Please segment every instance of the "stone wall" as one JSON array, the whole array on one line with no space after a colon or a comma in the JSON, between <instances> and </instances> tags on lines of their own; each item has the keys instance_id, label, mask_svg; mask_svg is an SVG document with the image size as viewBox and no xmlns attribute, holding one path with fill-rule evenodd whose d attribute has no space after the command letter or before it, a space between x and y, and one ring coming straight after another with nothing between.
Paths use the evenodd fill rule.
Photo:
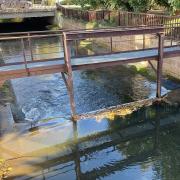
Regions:
<instances>
[{"instance_id":1,"label":"stone wall","mask_svg":"<svg viewBox=\"0 0 180 180\"><path fill-rule=\"evenodd\" d=\"M174 57L172 58L168 58L164 59L163 69L164 73L169 75L175 78L180 80L180 57Z\"/></svg>"}]
</instances>

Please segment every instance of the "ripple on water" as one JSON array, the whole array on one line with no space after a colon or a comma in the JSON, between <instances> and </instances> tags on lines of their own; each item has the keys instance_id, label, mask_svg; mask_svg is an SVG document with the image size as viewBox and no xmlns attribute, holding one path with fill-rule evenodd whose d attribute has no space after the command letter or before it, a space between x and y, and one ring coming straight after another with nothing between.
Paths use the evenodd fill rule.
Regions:
<instances>
[{"instance_id":1,"label":"ripple on water","mask_svg":"<svg viewBox=\"0 0 180 180\"><path fill-rule=\"evenodd\" d=\"M148 81L144 76L137 74L132 73L129 69L122 66L118 67L105 69L86 71L77 71L73 73L76 108L78 113L83 113L88 112L121 104L142 99L155 97L156 91L156 83ZM69 115L70 115L69 97L68 96L66 87L60 74L55 74L51 75L47 75L13 80L11 82L16 96L17 104L23 111L27 120L38 121L36 120ZM162 88L163 94L168 91L164 88Z\"/></svg>"}]
</instances>

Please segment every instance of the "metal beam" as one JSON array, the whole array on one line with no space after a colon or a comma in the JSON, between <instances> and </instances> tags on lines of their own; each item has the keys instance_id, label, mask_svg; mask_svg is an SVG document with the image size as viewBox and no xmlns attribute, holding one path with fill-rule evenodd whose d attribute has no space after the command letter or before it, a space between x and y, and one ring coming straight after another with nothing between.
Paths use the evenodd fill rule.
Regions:
<instances>
[{"instance_id":1,"label":"metal beam","mask_svg":"<svg viewBox=\"0 0 180 180\"><path fill-rule=\"evenodd\" d=\"M73 120L75 120L76 111L75 110L75 103L74 98L73 83L72 71L71 60L71 54L70 47L69 43L66 38L66 34L64 32L63 34L64 48L64 52L65 56L64 58L67 71L67 81L68 89L68 93L70 97L70 100L71 112Z\"/></svg>"},{"instance_id":2,"label":"metal beam","mask_svg":"<svg viewBox=\"0 0 180 180\"><path fill-rule=\"evenodd\" d=\"M159 40L158 53L157 69L157 92L156 94L157 98L161 98L161 94L162 82L162 71L163 63L164 47L164 33L159 33L158 36Z\"/></svg>"},{"instance_id":3,"label":"metal beam","mask_svg":"<svg viewBox=\"0 0 180 180\"><path fill-rule=\"evenodd\" d=\"M149 34L154 34L162 32L164 32L164 28L162 27L138 27L140 28L135 28L127 29L129 28L124 29L120 28L106 29L92 30L80 31L76 31L66 32L66 36L67 40L72 40L81 39L92 38L109 37L117 36L128 35L132 35Z\"/></svg>"}]
</instances>

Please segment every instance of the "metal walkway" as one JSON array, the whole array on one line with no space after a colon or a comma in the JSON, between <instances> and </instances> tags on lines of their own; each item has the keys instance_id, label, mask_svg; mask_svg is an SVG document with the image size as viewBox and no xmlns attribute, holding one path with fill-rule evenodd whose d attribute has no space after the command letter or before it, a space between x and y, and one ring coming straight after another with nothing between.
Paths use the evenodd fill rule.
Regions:
<instances>
[{"instance_id":1,"label":"metal walkway","mask_svg":"<svg viewBox=\"0 0 180 180\"><path fill-rule=\"evenodd\" d=\"M116 28L106 29L90 30L66 31L64 32L60 31L53 34L37 35L31 36L29 33L28 36L12 37L6 37L0 38L0 42L6 40L20 40L22 47L23 61L19 62L10 62L0 65L0 81L5 81L5 80L23 77L35 75L40 75L44 74L57 73L61 72L67 88L70 98L72 116L75 117L76 113L75 108L72 71L76 70L101 68L110 66L114 66L127 63L131 63L145 61L149 61L151 65L157 74L157 97L160 98L161 96L161 82L163 59L165 58L174 57L178 57L180 54L180 45L172 46L164 46L164 27L140 27L138 28L124 29ZM81 41L86 39L99 38L105 38L110 37L112 42L112 37L125 36L142 35L144 36L150 34L157 35L157 41L158 43L157 48L148 48L135 50L131 50L122 52L113 52L111 48L111 52L91 55L80 56L76 53L74 57L71 52L73 41L77 45L77 41ZM64 57L54 58L41 59L35 60L33 58L33 53L31 43L32 38L44 38L47 37L55 37L62 38L63 44ZM28 40L28 44L30 51L30 59L27 59L25 49L25 39ZM157 67L154 67L150 61L151 60L157 60Z\"/></svg>"},{"instance_id":2,"label":"metal walkway","mask_svg":"<svg viewBox=\"0 0 180 180\"><path fill-rule=\"evenodd\" d=\"M104 63L113 63L113 61L116 65L119 64L133 62L143 61L156 60L158 56L158 50L156 49L145 49L147 50L142 50L125 52L103 55L85 56L77 58L72 58L71 61L71 65L73 70L84 69L89 69L91 65L95 65L94 69L95 68L98 68L105 65ZM58 72L65 72L65 67L64 58L62 59L56 60L52 60L40 62L37 61L33 62L27 62L27 67L24 64L3 66L0 67L0 74L6 76L5 72L6 73L13 72L13 74L20 72L22 70L26 70L26 68L28 68L28 70L30 74L28 75L27 73L27 76L31 75L31 72L36 71L37 68L37 72L38 71L47 69L52 69L52 73L56 73L56 69L58 66ZM177 55L180 54L180 46L176 46L172 47L168 47L164 49L164 58L172 57ZM46 74L47 72L43 73ZM8 74L7 77L8 79Z\"/></svg>"}]
</instances>

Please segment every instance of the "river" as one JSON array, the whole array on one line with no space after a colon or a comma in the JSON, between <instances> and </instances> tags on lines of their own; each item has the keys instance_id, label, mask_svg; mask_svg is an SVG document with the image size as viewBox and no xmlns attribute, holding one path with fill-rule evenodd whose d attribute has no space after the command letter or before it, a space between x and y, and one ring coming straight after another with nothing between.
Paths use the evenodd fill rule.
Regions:
<instances>
[{"instance_id":1,"label":"river","mask_svg":"<svg viewBox=\"0 0 180 180\"><path fill-rule=\"evenodd\" d=\"M76 107L78 113L84 113L117 105L143 99L155 97L156 93L156 82L149 79L134 70L134 66L121 66L95 70L79 71L73 72ZM11 80L12 88L15 95L16 101L15 107L18 107L19 110L23 112L25 120L34 121L50 118L62 117L70 115L70 111L69 98L65 84L60 73L56 74L31 77ZM55 52L54 57L62 57L63 53L60 47L58 46L61 42L56 38L45 38L36 40L33 45L33 48L36 53L42 52L34 58L48 58L48 56L53 56L48 51ZM17 62L21 61L22 53L20 42L13 41L11 42L4 42L0 44L0 46L3 52L3 58L5 62ZM170 89L176 88L179 86L168 79L164 79L164 86L162 89L163 94L167 93ZM17 121L21 120L21 117L17 117ZM51 49L50 49L46 46L51 46ZM26 49L27 53L28 55L28 49Z\"/></svg>"},{"instance_id":2,"label":"river","mask_svg":"<svg viewBox=\"0 0 180 180\"><path fill-rule=\"evenodd\" d=\"M106 117L85 119L73 124L68 118L70 115L70 108L67 90L60 73L55 74L24 78L11 80L12 89L16 100L15 107L23 112L23 118L17 114L16 121L20 122L24 119L30 121L37 121L37 128L32 131L28 130L26 125L21 132L17 132L18 122L15 126L17 129L9 135L2 138L0 146L0 157L4 157L13 169L10 177L14 179L79 179L108 179L161 180L180 179L179 149L180 145L179 141L180 123L179 107L171 107L164 105L157 106L155 105L135 111L130 115L126 117L122 117L115 115L113 119ZM142 99L155 97L156 91L156 82L148 77L138 73L132 65L128 65L111 68L73 72L76 108L78 113L84 113ZM4 61L8 61L8 53L13 54L11 61L17 62L20 54L21 56L21 49L16 42L6 42L5 44L1 43L0 48L5 50L3 54ZM60 41L44 39L33 44L36 51L40 46L43 53L47 51L46 44L50 45L55 48L51 50L59 51L58 56L63 56L62 50L56 47ZM180 85L165 77L163 78L163 94L173 89L180 87Z\"/></svg>"}]
</instances>

